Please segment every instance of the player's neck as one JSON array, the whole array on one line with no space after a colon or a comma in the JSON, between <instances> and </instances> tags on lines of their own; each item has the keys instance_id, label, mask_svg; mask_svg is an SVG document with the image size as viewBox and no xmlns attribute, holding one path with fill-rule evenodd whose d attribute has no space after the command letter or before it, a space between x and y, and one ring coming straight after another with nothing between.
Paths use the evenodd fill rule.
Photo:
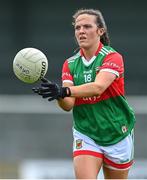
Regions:
<instances>
[{"instance_id":1,"label":"player's neck","mask_svg":"<svg viewBox=\"0 0 147 180\"><path fill-rule=\"evenodd\" d=\"M95 54L99 46L99 43L89 48L82 48L83 53L86 60L89 61Z\"/></svg>"}]
</instances>

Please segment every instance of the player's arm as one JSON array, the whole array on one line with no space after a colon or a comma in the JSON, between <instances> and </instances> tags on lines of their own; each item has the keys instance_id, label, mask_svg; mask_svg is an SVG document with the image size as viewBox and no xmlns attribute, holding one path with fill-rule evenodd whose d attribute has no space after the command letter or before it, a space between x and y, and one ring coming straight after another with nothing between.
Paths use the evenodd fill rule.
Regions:
<instances>
[{"instance_id":1,"label":"player's arm","mask_svg":"<svg viewBox=\"0 0 147 180\"><path fill-rule=\"evenodd\" d=\"M68 86L69 88L73 86L74 85L73 82L73 76L71 74L69 67L68 60L66 60L63 65L62 70L62 85L63 89L65 86L65 88L68 92L67 93L68 95L67 96L69 96L72 94L68 94L71 92L70 89L67 89ZM66 94L65 97L63 98L58 98L58 104L62 109L66 111L70 111L73 107L75 103L75 97L67 97L66 98ZM66 92L65 90L65 95L66 93Z\"/></svg>"},{"instance_id":2,"label":"player's arm","mask_svg":"<svg viewBox=\"0 0 147 180\"><path fill-rule=\"evenodd\" d=\"M60 98L58 101L59 106L64 110L66 111L70 111L73 107L75 102L75 98L78 97L84 97L99 96L105 91L114 80L116 77L116 75L109 72L99 72L96 77L95 82L93 82L77 86L70 85L72 84L70 83L65 83L64 82L63 87L69 87L71 92L71 97L65 97L64 99Z\"/></svg>"},{"instance_id":3,"label":"player's arm","mask_svg":"<svg viewBox=\"0 0 147 180\"><path fill-rule=\"evenodd\" d=\"M116 75L110 72L99 72L96 77L95 81L90 83L85 84L77 86L74 86L70 87L71 95L73 97L84 97L99 96L108 88L115 79L116 77Z\"/></svg>"},{"instance_id":4,"label":"player's arm","mask_svg":"<svg viewBox=\"0 0 147 180\"><path fill-rule=\"evenodd\" d=\"M50 82L50 81L44 78L42 79L43 83L42 82L41 87L34 88L33 90L34 92L39 94L40 95L44 98L48 98L49 101L56 99L57 99L60 106L61 107L65 110L70 110L74 106L75 98L79 97L83 97L100 96L111 84L114 80L122 74L124 70L123 66L123 62L122 58L119 54L115 53L107 57L100 70L96 77L94 82L89 83L77 86L73 86L67 82L72 82L72 79L66 80L63 86L60 87L58 84ZM70 76L70 73L66 72L67 76Z\"/></svg>"},{"instance_id":5,"label":"player's arm","mask_svg":"<svg viewBox=\"0 0 147 180\"><path fill-rule=\"evenodd\" d=\"M92 82L85 84L77 86L74 86L70 87L71 95L71 97L84 97L99 96L111 85L113 81L121 75L123 74L124 70L123 61L122 56L118 53L114 52L116 53L112 53L107 56L106 57L104 60L99 72L98 73L96 77L94 82Z\"/></svg>"},{"instance_id":6,"label":"player's arm","mask_svg":"<svg viewBox=\"0 0 147 180\"><path fill-rule=\"evenodd\" d=\"M75 98L73 97L68 97L71 95L71 91L70 91L69 87L73 86L73 78L70 72L68 65L68 61L66 60L63 65L62 74L62 87L61 87L57 84L49 81L48 79L44 78L42 78L42 82L40 87L36 87L32 89L34 92L40 95L44 98L48 98L49 101L51 101L55 99L58 101L58 105L64 110L66 111L70 111L73 107L75 102Z\"/></svg>"},{"instance_id":7,"label":"player's arm","mask_svg":"<svg viewBox=\"0 0 147 180\"><path fill-rule=\"evenodd\" d=\"M75 97L67 97L63 98L59 98L58 100L58 104L62 109L66 111L70 111L73 107L75 103ZM72 87L73 86L72 83L64 82L63 85L63 87Z\"/></svg>"},{"instance_id":8,"label":"player's arm","mask_svg":"<svg viewBox=\"0 0 147 180\"><path fill-rule=\"evenodd\" d=\"M115 79L116 77L116 75L110 72L101 71L103 72L99 72L96 77L95 82L93 82L77 86L72 86L71 83L64 83L63 86L60 87L58 84L51 82L45 78L42 78L42 82L41 87L33 88L33 91L38 94L42 96L44 98L48 98L49 101L51 101L55 99L58 100L58 103L61 108L67 111L71 110L73 107L75 102L75 98L79 97L83 97L100 96L110 85Z\"/></svg>"}]
</instances>

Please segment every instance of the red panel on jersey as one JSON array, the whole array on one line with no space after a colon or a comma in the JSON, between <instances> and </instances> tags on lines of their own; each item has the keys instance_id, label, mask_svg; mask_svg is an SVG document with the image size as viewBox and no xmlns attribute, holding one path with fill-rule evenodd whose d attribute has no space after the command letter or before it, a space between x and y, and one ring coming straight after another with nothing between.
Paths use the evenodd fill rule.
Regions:
<instances>
[{"instance_id":1,"label":"red panel on jersey","mask_svg":"<svg viewBox=\"0 0 147 180\"><path fill-rule=\"evenodd\" d=\"M117 78L107 89L102 95L98 97L99 96L90 97L80 98L76 98L75 106L76 104L77 106L83 104L94 104L101 101L108 99L112 97L121 96L119 95L124 95L124 79L122 76L121 78Z\"/></svg>"},{"instance_id":2,"label":"red panel on jersey","mask_svg":"<svg viewBox=\"0 0 147 180\"><path fill-rule=\"evenodd\" d=\"M68 66L68 61L66 60L63 65L62 72L62 83L64 80L68 80L73 81L73 78L70 72L70 70Z\"/></svg>"},{"instance_id":3,"label":"red panel on jersey","mask_svg":"<svg viewBox=\"0 0 147 180\"><path fill-rule=\"evenodd\" d=\"M115 53L111 53L107 55L103 62L102 67L101 65L100 70L105 69L110 69L119 73L119 76L123 74L124 72L124 66L122 57L119 53L113 52Z\"/></svg>"}]
</instances>

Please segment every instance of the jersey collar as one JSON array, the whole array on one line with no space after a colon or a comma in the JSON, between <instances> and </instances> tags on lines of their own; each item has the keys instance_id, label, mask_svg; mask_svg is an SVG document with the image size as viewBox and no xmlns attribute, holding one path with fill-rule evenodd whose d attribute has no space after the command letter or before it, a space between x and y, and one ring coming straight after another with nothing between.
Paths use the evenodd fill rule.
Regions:
<instances>
[{"instance_id":1,"label":"jersey collar","mask_svg":"<svg viewBox=\"0 0 147 180\"><path fill-rule=\"evenodd\" d=\"M85 66L88 66L94 61L102 47L103 47L103 44L100 42L97 50L92 58L88 61L86 59L84 55L84 53L82 49L80 49L80 54L83 62Z\"/></svg>"}]
</instances>

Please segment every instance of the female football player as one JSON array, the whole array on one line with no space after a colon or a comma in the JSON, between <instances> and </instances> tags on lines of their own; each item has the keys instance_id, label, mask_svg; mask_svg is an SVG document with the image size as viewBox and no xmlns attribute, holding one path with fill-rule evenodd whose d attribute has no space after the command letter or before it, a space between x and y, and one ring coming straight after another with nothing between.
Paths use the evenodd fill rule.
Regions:
<instances>
[{"instance_id":1,"label":"female football player","mask_svg":"<svg viewBox=\"0 0 147 180\"><path fill-rule=\"evenodd\" d=\"M59 106L66 111L73 109L73 115L74 119L73 132L74 141L73 150L74 166L75 174L77 179L96 179L101 168L102 167L106 179L127 179L129 170L133 162L133 131L135 120L134 114L131 108L130 108L124 95L124 65L122 55L111 47L106 25L103 16L99 10L89 9L80 9L73 15L73 23L76 39L79 46L79 52L65 61L63 65L62 78L63 86L61 87L55 83L53 83L44 78L42 80L43 82L40 87L33 88L33 90L44 98L48 98L49 101L57 99Z\"/></svg>"}]
</instances>

